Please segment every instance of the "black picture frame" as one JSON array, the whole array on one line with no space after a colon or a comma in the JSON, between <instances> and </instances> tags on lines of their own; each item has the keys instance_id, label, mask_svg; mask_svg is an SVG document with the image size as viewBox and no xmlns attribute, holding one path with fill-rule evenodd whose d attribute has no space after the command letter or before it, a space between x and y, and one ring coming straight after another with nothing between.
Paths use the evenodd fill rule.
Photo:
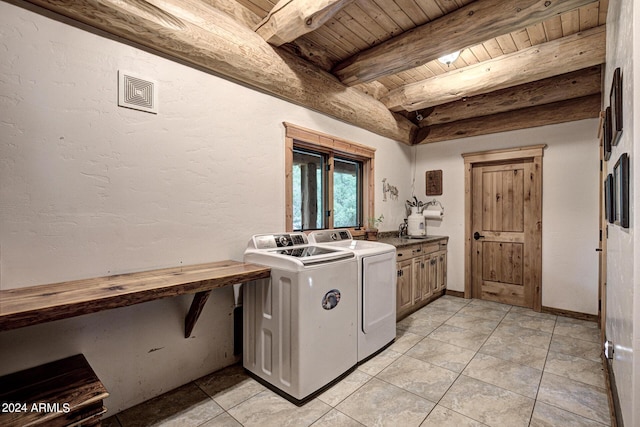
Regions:
<instances>
[{"instance_id":1,"label":"black picture frame","mask_svg":"<svg viewBox=\"0 0 640 427\"><path fill-rule=\"evenodd\" d=\"M604 160L606 161L610 160L612 148L611 141L611 119L612 121L611 112L611 108L607 107L605 111L605 116L603 122L603 134L604 156Z\"/></svg>"},{"instance_id":2,"label":"black picture frame","mask_svg":"<svg viewBox=\"0 0 640 427\"><path fill-rule=\"evenodd\" d=\"M614 223L624 228L629 228L629 157L627 153L623 153L619 158L614 167L613 173L614 181L614 219L615 217Z\"/></svg>"},{"instance_id":3,"label":"black picture frame","mask_svg":"<svg viewBox=\"0 0 640 427\"><path fill-rule=\"evenodd\" d=\"M606 178L604 183L605 203L605 217L608 222L614 224L614 180L612 174L608 174L607 178Z\"/></svg>"},{"instance_id":4,"label":"black picture frame","mask_svg":"<svg viewBox=\"0 0 640 427\"><path fill-rule=\"evenodd\" d=\"M611 145L615 147L618 143L623 129L622 89L622 79L621 70L619 67L614 70L612 84L610 92L611 123Z\"/></svg>"}]
</instances>

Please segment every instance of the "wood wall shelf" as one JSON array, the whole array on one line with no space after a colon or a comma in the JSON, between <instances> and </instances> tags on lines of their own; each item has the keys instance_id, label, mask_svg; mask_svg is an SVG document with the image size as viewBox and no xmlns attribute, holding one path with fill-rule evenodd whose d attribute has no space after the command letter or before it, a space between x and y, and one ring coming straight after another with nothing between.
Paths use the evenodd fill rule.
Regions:
<instances>
[{"instance_id":1,"label":"wood wall shelf","mask_svg":"<svg viewBox=\"0 0 640 427\"><path fill-rule=\"evenodd\" d=\"M216 262L117 275L5 290L0 291L0 331L4 331L105 310L142 303L163 298L187 294L195 294L192 304L185 320L185 338L189 337L212 289L269 277L271 268L252 264L229 260Z\"/></svg>"}]
</instances>

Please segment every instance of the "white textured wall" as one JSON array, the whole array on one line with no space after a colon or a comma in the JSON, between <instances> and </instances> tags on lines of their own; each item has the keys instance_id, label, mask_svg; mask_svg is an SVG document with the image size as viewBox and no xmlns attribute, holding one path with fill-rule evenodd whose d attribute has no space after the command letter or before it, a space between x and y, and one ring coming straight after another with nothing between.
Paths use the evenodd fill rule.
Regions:
<instances>
[{"instance_id":1,"label":"white textured wall","mask_svg":"<svg viewBox=\"0 0 640 427\"><path fill-rule=\"evenodd\" d=\"M410 150L401 144L194 69L28 11L0 1L0 289L4 289L164 267L227 259L240 259L251 234L284 230L284 120L376 148L376 213L388 217L381 229L395 228L405 211L400 201L383 203L380 181L384 176L401 190L401 200L408 197ZM228 288L214 291L190 339L183 339L184 318L192 298L178 297L0 333L0 375L78 353L84 353L112 395L106 402L111 414L237 361L232 355L232 290ZM159 82L159 115L154 115L117 107L117 71L121 69Z\"/></svg>"},{"instance_id":2,"label":"white textured wall","mask_svg":"<svg viewBox=\"0 0 640 427\"><path fill-rule=\"evenodd\" d=\"M608 95L611 87L612 76L615 68L621 67L623 79L623 131L619 144L612 149L612 154L606 170L611 173L620 155L626 152L630 155L631 176L632 184L630 188L630 229L624 229L615 225L609 225L609 237L607 245L607 292L606 333L607 339L613 341L615 348L613 367L625 426L632 425L640 425L640 412L638 402L640 398L640 358L637 353L640 349L640 303L638 277L640 244L636 229L638 222L638 202L634 195L640 181L638 162L636 156L639 151L633 149L638 146L638 133L634 122L638 120L639 114L637 103L640 99L639 91L637 62L640 58L636 44L638 40L640 10L633 0L610 0L607 21L607 59L603 92ZM609 105L608 96L603 100L605 107ZM634 370L634 358L636 366Z\"/></svg>"},{"instance_id":3,"label":"white textured wall","mask_svg":"<svg viewBox=\"0 0 640 427\"><path fill-rule=\"evenodd\" d=\"M425 196L425 170L443 169L443 195L434 197L446 207L443 221L428 221L427 234L449 235L448 289L464 291L464 166L462 153L540 144L547 144L543 158L542 299L543 306L597 315L598 289L598 258L595 249L598 245L598 143L597 136L598 120L593 119L569 123L491 135L487 135L419 146L417 153L416 195L424 201L434 198Z\"/></svg>"}]
</instances>

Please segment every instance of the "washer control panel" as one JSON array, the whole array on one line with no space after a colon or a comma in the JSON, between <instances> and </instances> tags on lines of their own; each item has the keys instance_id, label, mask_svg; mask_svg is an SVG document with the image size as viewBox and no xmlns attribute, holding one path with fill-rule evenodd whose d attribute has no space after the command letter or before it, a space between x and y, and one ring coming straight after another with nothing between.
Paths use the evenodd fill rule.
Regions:
<instances>
[{"instance_id":1,"label":"washer control panel","mask_svg":"<svg viewBox=\"0 0 640 427\"><path fill-rule=\"evenodd\" d=\"M348 230L344 229L338 229L334 230L320 230L311 232L310 234L313 235L316 243L326 243L345 240L352 240L352 236Z\"/></svg>"},{"instance_id":2,"label":"washer control panel","mask_svg":"<svg viewBox=\"0 0 640 427\"><path fill-rule=\"evenodd\" d=\"M261 249L282 248L287 247L307 244L308 242L306 235L301 232L299 233L289 233L275 234L255 235L252 239L253 247L257 249Z\"/></svg>"}]
</instances>

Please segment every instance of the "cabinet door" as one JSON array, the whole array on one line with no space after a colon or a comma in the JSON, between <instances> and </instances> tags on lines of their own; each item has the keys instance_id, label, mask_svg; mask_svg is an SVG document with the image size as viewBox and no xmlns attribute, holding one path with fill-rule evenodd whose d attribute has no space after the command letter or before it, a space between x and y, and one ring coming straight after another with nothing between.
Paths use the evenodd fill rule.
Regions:
<instances>
[{"instance_id":1,"label":"cabinet door","mask_svg":"<svg viewBox=\"0 0 640 427\"><path fill-rule=\"evenodd\" d=\"M430 289L432 294L437 291L437 287L438 271L437 269L438 265L437 261L438 257L434 254L435 255L430 256L427 262L426 266L429 272L429 281L428 285Z\"/></svg>"},{"instance_id":2,"label":"cabinet door","mask_svg":"<svg viewBox=\"0 0 640 427\"><path fill-rule=\"evenodd\" d=\"M437 260L437 287L439 291L446 289L446 279L447 259L447 255L446 251L442 251L437 254L438 255Z\"/></svg>"},{"instance_id":3,"label":"cabinet door","mask_svg":"<svg viewBox=\"0 0 640 427\"><path fill-rule=\"evenodd\" d=\"M421 301L423 297L423 286L422 286L424 274L424 257L420 256L412 259L412 279L413 299L414 303Z\"/></svg>"},{"instance_id":4,"label":"cabinet door","mask_svg":"<svg viewBox=\"0 0 640 427\"><path fill-rule=\"evenodd\" d=\"M412 260L408 259L397 263L397 293L396 297L397 303L397 315L408 309L413 305L412 288Z\"/></svg>"},{"instance_id":5,"label":"cabinet door","mask_svg":"<svg viewBox=\"0 0 640 427\"><path fill-rule=\"evenodd\" d=\"M422 300L428 299L432 294L432 290L431 283L435 277L430 266L432 260L431 256L427 255L422 257L421 261L422 275L420 284Z\"/></svg>"}]
</instances>

